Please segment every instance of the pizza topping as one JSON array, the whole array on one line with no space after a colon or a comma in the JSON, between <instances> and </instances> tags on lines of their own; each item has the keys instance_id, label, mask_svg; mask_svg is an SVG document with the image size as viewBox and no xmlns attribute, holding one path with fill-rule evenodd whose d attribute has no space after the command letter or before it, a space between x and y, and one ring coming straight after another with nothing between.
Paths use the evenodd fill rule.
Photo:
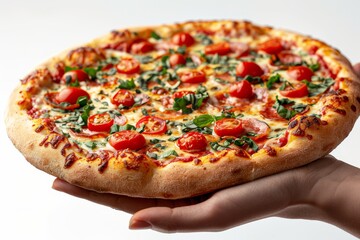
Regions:
<instances>
[{"instance_id":1,"label":"pizza topping","mask_svg":"<svg viewBox=\"0 0 360 240\"><path fill-rule=\"evenodd\" d=\"M279 116L288 120L290 119L298 113L300 113L304 111L307 107L307 105L301 104L295 104L295 101L290 100L286 98L280 99L276 95L276 101L273 107L277 112Z\"/></svg>"},{"instance_id":2,"label":"pizza topping","mask_svg":"<svg viewBox=\"0 0 360 240\"><path fill-rule=\"evenodd\" d=\"M206 77L204 72L203 71L195 70L191 70L180 74L181 81L184 83L202 83L206 81Z\"/></svg>"},{"instance_id":3,"label":"pizza topping","mask_svg":"<svg viewBox=\"0 0 360 240\"><path fill-rule=\"evenodd\" d=\"M143 54L152 51L154 48L153 44L146 40L139 40L141 41L134 42L131 46L131 53L138 54Z\"/></svg>"},{"instance_id":4,"label":"pizza topping","mask_svg":"<svg viewBox=\"0 0 360 240\"><path fill-rule=\"evenodd\" d=\"M304 80L311 81L312 75L313 77L313 72L310 68L303 66L292 66L294 67L290 67L287 71L290 77L296 80Z\"/></svg>"},{"instance_id":5,"label":"pizza topping","mask_svg":"<svg viewBox=\"0 0 360 240\"><path fill-rule=\"evenodd\" d=\"M177 144L180 149L187 152L200 152L206 150L207 146L207 141L204 135L198 132L189 132L185 134L177 140Z\"/></svg>"},{"instance_id":6,"label":"pizza topping","mask_svg":"<svg viewBox=\"0 0 360 240\"><path fill-rule=\"evenodd\" d=\"M232 136L236 137L241 135L243 133L244 129L242 125L242 121L232 118L225 118L218 121L216 121L214 129L215 133L219 136Z\"/></svg>"},{"instance_id":7,"label":"pizza topping","mask_svg":"<svg viewBox=\"0 0 360 240\"><path fill-rule=\"evenodd\" d=\"M174 54L172 54L169 58L169 60L171 67L175 67L179 65L184 65L186 64L186 60L185 58L182 54L176 53Z\"/></svg>"},{"instance_id":8,"label":"pizza topping","mask_svg":"<svg viewBox=\"0 0 360 240\"><path fill-rule=\"evenodd\" d=\"M195 39L188 33L184 32L182 32L175 34L172 38L172 42L176 45L180 46L184 46L184 45L188 47L194 44L195 43Z\"/></svg>"},{"instance_id":9,"label":"pizza topping","mask_svg":"<svg viewBox=\"0 0 360 240\"><path fill-rule=\"evenodd\" d=\"M264 74L264 72L259 65L254 62L241 62L237 65L236 70L236 75L243 78L247 76L256 77L258 77Z\"/></svg>"},{"instance_id":10,"label":"pizza topping","mask_svg":"<svg viewBox=\"0 0 360 240\"><path fill-rule=\"evenodd\" d=\"M117 70L119 73L128 74L132 74L139 73L140 71L140 64L137 60L128 58L123 58L116 66Z\"/></svg>"},{"instance_id":11,"label":"pizza topping","mask_svg":"<svg viewBox=\"0 0 360 240\"><path fill-rule=\"evenodd\" d=\"M131 130L126 130L118 132L117 132L113 134L109 137L109 143L111 146L117 150L129 149L134 150L138 150L142 148L146 145L146 141L143 135L135 131Z\"/></svg>"},{"instance_id":12,"label":"pizza topping","mask_svg":"<svg viewBox=\"0 0 360 240\"><path fill-rule=\"evenodd\" d=\"M67 72L62 76L61 81L67 84L71 84L80 82L89 80L89 75L82 70L78 69L76 70L72 70Z\"/></svg>"},{"instance_id":13,"label":"pizza topping","mask_svg":"<svg viewBox=\"0 0 360 240\"><path fill-rule=\"evenodd\" d=\"M111 101L114 105L126 107L132 107L135 103L134 95L129 91L127 90L120 89L120 90L116 92L116 94L112 97Z\"/></svg>"},{"instance_id":14,"label":"pizza topping","mask_svg":"<svg viewBox=\"0 0 360 240\"><path fill-rule=\"evenodd\" d=\"M144 125L144 131L141 133L146 134L152 134L150 135L159 134L164 134L167 130L166 121L160 118L156 117L148 116L146 116L142 118L137 122L136 127L139 128L143 125Z\"/></svg>"},{"instance_id":15,"label":"pizza topping","mask_svg":"<svg viewBox=\"0 0 360 240\"><path fill-rule=\"evenodd\" d=\"M283 47L280 39L276 38L265 41L259 44L258 49L259 50L265 52L269 54L276 54L280 53L283 49Z\"/></svg>"},{"instance_id":16,"label":"pizza topping","mask_svg":"<svg viewBox=\"0 0 360 240\"><path fill-rule=\"evenodd\" d=\"M89 130L99 132L109 132L111 127L114 123L114 119L112 119L109 113L104 113L100 114L96 114L89 117L87 123L88 121L87 125Z\"/></svg>"},{"instance_id":17,"label":"pizza topping","mask_svg":"<svg viewBox=\"0 0 360 240\"><path fill-rule=\"evenodd\" d=\"M219 43L208 45L205 48L205 54L213 54L224 55L228 54L231 50L229 43L225 42L221 42Z\"/></svg>"},{"instance_id":18,"label":"pizza topping","mask_svg":"<svg viewBox=\"0 0 360 240\"><path fill-rule=\"evenodd\" d=\"M292 85L286 88L284 89L286 90L281 90L280 93L282 96L290 98L301 98L307 96L308 96L309 93L307 85L303 83L299 83L301 84Z\"/></svg>"},{"instance_id":19,"label":"pizza topping","mask_svg":"<svg viewBox=\"0 0 360 240\"><path fill-rule=\"evenodd\" d=\"M251 98L253 95L253 89L251 85L247 80L245 80L232 84L229 90L229 94L233 97L240 98Z\"/></svg>"},{"instance_id":20,"label":"pizza topping","mask_svg":"<svg viewBox=\"0 0 360 240\"><path fill-rule=\"evenodd\" d=\"M56 95L55 100L59 103L68 103L72 105L78 103L78 99L82 98L80 97L86 97L84 98L90 99L90 95L84 90L80 88L74 87L69 87L65 88Z\"/></svg>"}]
</instances>

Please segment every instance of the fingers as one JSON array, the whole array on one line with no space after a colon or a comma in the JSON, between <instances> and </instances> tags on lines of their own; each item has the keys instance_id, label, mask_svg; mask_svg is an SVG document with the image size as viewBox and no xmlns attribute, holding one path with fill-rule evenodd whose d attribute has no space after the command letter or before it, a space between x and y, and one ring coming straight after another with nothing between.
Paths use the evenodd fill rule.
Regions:
<instances>
[{"instance_id":1,"label":"fingers","mask_svg":"<svg viewBox=\"0 0 360 240\"><path fill-rule=\"evenodd\" d=\"M360 77L360 63L358 63L353 66L353 67L357 75Z\"/></svg>"},{"instance_id":2,"label":"fingers","mask_svg":"<svg viewBox=\"0 0 360 240\"><path fill-rule=\"evenodd\" d=\"M193 205L173 208L165 207L154 207L142 210L134 214L130 222L130 229L137 229L150 228L162 232L178 232L201 231L218 231L223 230L262 218L274 215L289 205L292 194L287 185L290 182L291 174L283 173L227 189L218 192L206 201Z\"/></svg>"},{"instance_id":3,"label":"fingers","mask_svg":"<svg viewBox=\"0 0 360 240\"><path fill-rule=\"evenodd\" d=\"M52 188L59 191L64 192L73 196L89 200L90 201L107 206L130 213L133 213L142 209L145 208L157 205L157 203L150 199L132 198L125 196L103 193L99 193L81 188L70 184L62 180L57 178L53 183Z\"/></svg>"}]
</instances>

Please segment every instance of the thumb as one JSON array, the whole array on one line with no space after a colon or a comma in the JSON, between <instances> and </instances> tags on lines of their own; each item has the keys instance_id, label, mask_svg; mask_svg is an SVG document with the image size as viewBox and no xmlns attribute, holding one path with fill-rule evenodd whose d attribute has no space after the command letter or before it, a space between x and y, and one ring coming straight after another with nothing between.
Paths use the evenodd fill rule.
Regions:
<instances>
[{"instance_id":1,"label":"thumb","mask_svg":"<svg viewBox=\"0 0 360 240\"><path fill-rule=\"evenodd\" d=\"M354 65L353 68L354 69L356 74L360 77L360 63L358 63Z\"/></svg>"},{"instance_id":2,"label":"thumb","mask_svg":"<svg viewBox=\"0 0 360 240\"><path fill-rule=\"evenodd\" d=\"M215 214L214 207L210 207L210 205L206 202L205 202L194 205L173 208L167 207L155 207L144 209L134 214L130 221L129 229L143 229L150 228L157 231L164 232L185 232L192 231L200 229L207 230L214 230L212 224Z\"/></svg>"}]
</instances>

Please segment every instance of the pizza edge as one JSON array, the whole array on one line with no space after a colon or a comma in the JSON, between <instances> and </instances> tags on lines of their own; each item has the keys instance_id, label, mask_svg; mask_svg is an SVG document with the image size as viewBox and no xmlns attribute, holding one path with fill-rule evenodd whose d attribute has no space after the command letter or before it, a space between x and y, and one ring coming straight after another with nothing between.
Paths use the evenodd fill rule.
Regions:
<instances>
[{"instance_id":1,"label":"pizza edge","mask_svg":"<svg viewBox=\"0 0 360 240\"><path fill-rule=\"evenodd\" d=\"M50 174L61 178L73 184L96 191L103 192L121 193L125 195L134 196L177 199L201 194L225 187L245 182L310 163L318 158L327 154L337 146L350 132L359 114L360 82L347 59L336 50L326 44L314 39L307 38L313 44L317 44L330 64L342 66L340 75L346 79L341 83L347 92L348 101L339 103L341 108L345 111L346 116L330 111L322 119L328 124L320 125L314 124L306 129L307 136L299 137L291 135L295 128L289 130L290 136L288 144L281 148L275 148L276 155L271 156L264 148L250 158L238 157L234 151L228 151L223 157L219 152L217 160L204 159L199 165L192 162L174 162L164 167L158 166L151 161L135 162L128 155L121 159L117 158L109 162L109 166L105 172L99 174L98 167L101 163L100 159L93 161L77 161L69 168L64 168L64 156L60 153L66 143L60 143L58 147L54 148L50 145L46 147L38 146L44 139L44 135L35 133L32 125L24 111L19 108L18 101L22 97L18 93L24 90L20 84L11 95L5 121L8 134L16 147L24 154L26 159L36 167ZM65 55L65 51L41 65L37 69L50 65L55 61ZM330 95L321 100L331 102L339 98L335 95ZM336 129L338 134L336 138L332 139L327 136ZM64 149L69 152L73 151L77 157L76 149ZM89 43L91 44L104 38L100 37ZM304 39L302 35L294 34L297 38ZM273 30L278 34L285 33L280 30ZM309 145L309 136L313 138ZM130 179L134 184L128 185ZM205 22L210 25L213 22ZM135 28L140 31L143 28Z\"/></svg>"}]
</instances>

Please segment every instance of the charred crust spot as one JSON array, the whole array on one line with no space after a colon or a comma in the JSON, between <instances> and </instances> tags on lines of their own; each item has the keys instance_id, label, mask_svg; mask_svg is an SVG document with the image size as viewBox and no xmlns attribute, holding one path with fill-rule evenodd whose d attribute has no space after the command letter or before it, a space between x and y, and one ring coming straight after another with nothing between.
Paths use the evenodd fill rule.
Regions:
<instances>
[{"instance_id":1,"label":"charred crust spot","mask_svg":"<svg viewBox=\"0 0 360 240\"><path fill-rule=\"evenodd\" d=\"M309 139L307 140L312 140L313 138L313 136L309 134L308 134L305 136Z\"/></svg>"},{"instance_id":2,"label":"charred crust spot","mask_svg":"<svg viewBox=\"0 0 360 240\"><path fill-rule=\"evenodd\" d=\"M101 174L102 173L104 172L108 165L109 160L113 157L113 154L111 152L107 151L100 151L98 156L101 160L100 165L99 163L98 170Z\"/></svg>"},{"instance_id":3,"label":"charred crust spot","mask_svg":"<svg viewBox=\"0 0 360 240\"><path fill-rule=\"evenodd\" d=\"M300 118L300 121L296 129L294 130L293 130L292 134L296 136L305 136L305 133L306 129L307 129L314 126L318 128L321 124L322 123L320 119L314 116L304 116Z\"/></svg>"},{"instance_id":4,"label":"charred crust spot","mask_svg":"<svg viewBox=\"0 0 360 240\"><path fill-rule=\"evenodd\" d=\"M298 120L296 119L292 121L289 123L289 129L291 129L297 126L295 125L298 125Z\"/></svg>"},{"instance_id":5,"label":"charred crust spot","mask_svg":"<svg viewBox=\"0 0 360 240\"><path fill-rule=\"evenodd\" d=\"M360 104L360 97L356 97L357 102Z\"/></svg>"},{"instance_id":6,"label":"charred crust spot","mask_svg":"<svg viewBox=\"0 0 360 240\"><path fill-rule=\"evenodd\" d=\"M137 170L140 168L141 164L145 158L144 155L140 155L132 152L128 150L124 150L123 152L119 154L120 158L124 158L123 162L125 167L129 170Z\"/></svg>"},{"instance_id":7,"label":"charred crust spot","mask_svg":"<svg viewBox=\"0 0 360 240\"><path fill-rule=\"evenodd\" d=\"M241 149L237 149L235 153L235 155L243 158L250 158L250 156L245 150Z\"/></svg>"},{"instance_id":8,"label":"charred crust spot","mask_svg":"<svg viewBox=\"0 0 360 240\"><path fill-rule=\"evenodd\" d=\"M354 112L356 112L357 109L355 105L351 105L351 110Z\"/></svg>"},{"instance_id":9,"label":"charred crust spot","mask_svg":"<svg viewBox=\"0 0 360 240\"><path fill-rule=\"evenodd\" d=\"M275 149L269 146L266 146L263 148L269 156L273 157L277 155L277 153Z\"/></svg>"},{"instance_id":10,"label":"charred crust spot","mask_svg":"<svg viewBox=\"0 0 360 240\"><path fill-rule=\"evenodd\" d=\"M197 158L193 160L194 164L197 165L201 164L203 162L199 159Z\"/></svg>"},{"instance_id":11,"label":"charred crust spot","mask_svg":"<svg viewBox=\"0 0 360 240\"><path fill-rule=\"evenodd\" d=\"M75 153L73 152L71 153L70 154L66 156L64 166L64 168L70 168L74 163L74 162L78 160L78 159Z\"/></svg>"},{"instance_id":12,"label":"charred crust spot","mask_svg":"<svg viewBox=\"0 0 360 240\"><path fill-rule=\"evenodd\" d=\"M61 151L60 151L62 156L66 156L66 149L71 147L71 144L69 143L67 143L62 147Z\"/></svg>"},{"instance_id":13,"label":"charred crust spot","mask_svg":"<svg viewBox=\"0 0 360 240\"><path fill-rule=\"evenodd\" d=\"M45 130L45 126L43 125L38 126L35 130L35 132L40 133L44 128Z\"/></svg>"},{"instance_id":14,"label":"charred crust spot","mask_svg":"<svg viewBox=\"0 0 360 240\"><path fill-rule=\"evenodd\" d=\"M210 163L214 163L218 161L219 159L220 161L220 157L213 157L215 158L210 158L209 161Z\"/></svg>"}]
</instances>

